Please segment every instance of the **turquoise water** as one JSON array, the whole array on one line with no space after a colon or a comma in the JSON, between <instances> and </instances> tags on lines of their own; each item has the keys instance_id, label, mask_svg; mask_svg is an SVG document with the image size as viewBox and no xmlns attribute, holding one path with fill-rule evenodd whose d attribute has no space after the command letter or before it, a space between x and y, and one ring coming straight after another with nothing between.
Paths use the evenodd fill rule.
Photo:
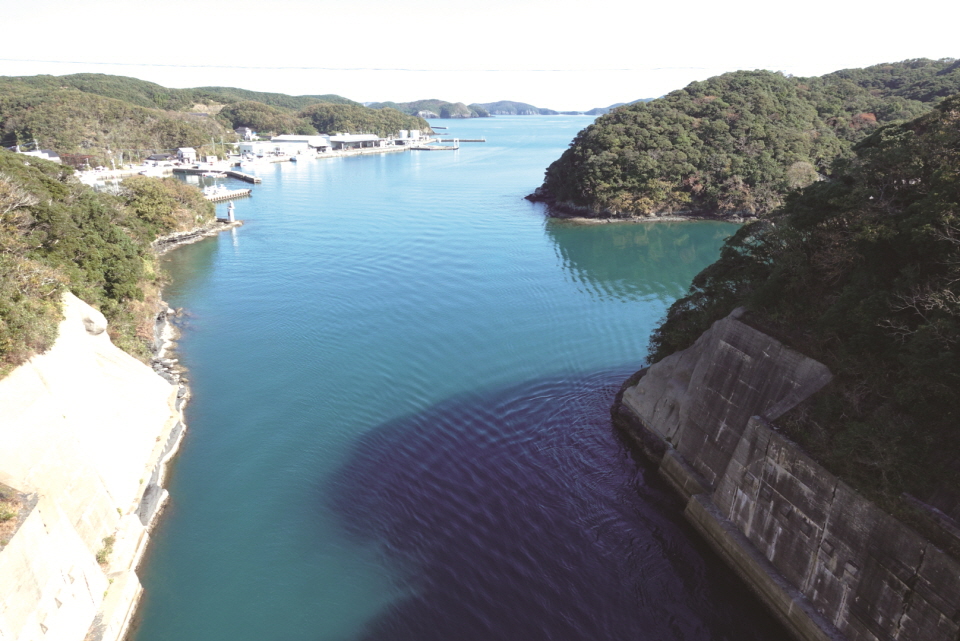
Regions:
<instances>
[{"instance_id":1,"label":"turquoise water","mask_svg":"<svg viewBox=\"0 0 960 641\"><path fill-rule=\"evenodd\" d=\"M590 120L583 117L503 117L446 123L454 136L488 138L454 152L415 152L278 164L265 168L251 198L235 202L244 227L170 253L163 261L173 280L164 294L171 305L184 308L179 358L188 369L193 395L187 414L189 430L168 482L171 498L141 572L146 590L136 635L139 641L177 639L306 639L317 640L465 638L611 638L616 631L646 629L650 638L762 638L770 624L736 582L695 541L676 513L676 503L628 455L612 433L606 411L618 384L644 362L649 335L666 308L715 257L733 227L719 223L582 225L545 218L543 208L521 199L539 184L543 170ZM612 595L580 615L556 616L568 603L607 592Z\"/></svg>"}]
</instances>

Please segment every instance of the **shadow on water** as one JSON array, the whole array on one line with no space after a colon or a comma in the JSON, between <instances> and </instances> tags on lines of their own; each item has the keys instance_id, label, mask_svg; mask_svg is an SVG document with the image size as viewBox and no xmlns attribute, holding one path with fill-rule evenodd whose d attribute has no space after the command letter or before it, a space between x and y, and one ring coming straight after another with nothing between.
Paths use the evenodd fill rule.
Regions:
<instances>
[{"instance_id":1,"label":"shadow on water","mask_svg":"<svg viewBox=\"0 0 960 641\"><path fill-rule=\"evenodd\" d=\"M219 250L220 236L217 235L180 247L164 255L160 260L161 267L165 271L168 282L164 289L164 295L171 297L181 297L188 296L192 291L201 289L207 285L212 277L213 271L212 267L217 258Z\"/></svg>"},{"instance_id":2,"label":"shadow on water","mask_svg":"<svg viewBox=\"0 0 960 641\"><path fill-rule=\"evenodd\" d=\"M694 276L709 264L715 261L724 240L736 231L737 226L727 223L697 221L685 222L582 224L569 221L549 220L545 231L555 244L559 259L572 280L583 284L590 293L601 298L627 298L638 299L654 296L666 301L683 296Z\"/></svg>"},{"instance_id":3,"label":"shadow on water","mask_svg":"<svg viewBox=\"0 0 960 641\"><path fill-rule=\"evenodd\" d=\"M364 435L348 461L322 492L349 535L380 547L386 563L398 569L405 597L369 624L361 638L367 641L614 640L618 639L737 640L788 638L734 575L712 556L682 519L679 502L655 475L636 463L614 433L608 413L615 391L630 372L602 372L577 379L533 382L486 396L452 399L418 415L384 425Z\"/></svg>"}]
</instances>

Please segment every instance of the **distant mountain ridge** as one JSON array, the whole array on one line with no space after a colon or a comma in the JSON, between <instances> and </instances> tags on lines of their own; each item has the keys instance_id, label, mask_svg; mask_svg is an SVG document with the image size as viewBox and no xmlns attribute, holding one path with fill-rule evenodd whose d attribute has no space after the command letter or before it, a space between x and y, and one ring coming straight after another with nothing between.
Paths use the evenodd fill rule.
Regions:
<instances>
[{"instance_id":1,"label":"distant mountain ridge","mask_svg":"<svg viewBox=\"0 0 960 641\"><path fill-rule=\"evenodd\" d=\"M0 82L14 81L39 89L74 89L87 93L120 100L143 107L178 111L187 110L195 104L214 102L228 104L243 101L256 101L270 106L287 109L301 109L313 104L322 103L344 104L360 106L359 103L335 94L294 96L279 93L261 92L229 87L204 87L185 89L167 88L155 83L130 77L90 73L81 73L61 76L44 75L0 77Z\"/></svg>"},{"instance_id":2,"label":"distant mountain ridge","mask_svg":"<svg viewBox=\"0 0 960 641\"><path fill-rule=\"evenodd\" d=\"M461 102L450 102L437 99L424 99L415 101L399 103L390 101L366 103L368 107L375 109L392 108L407 114L425 118L473 118L490 116L485 110L475 105L467 105Z\"/></svg>"},{"instance_id":3,"label":"distant mountain ridge","mask_svg":"<svg viewBox=\"0 0 960 641\"><path fill-rule=\"evenodd\" d=\"M473 107L480 107L487 111L490 115L558 115L560 112L550 109L536 107L527 103L504 100L501 101L486 103L477 103L470 105Z\"/></svg>"},{"instance_id":4,"label":"distant mountain ridge","mask_svg":"<svg viewBox=\"0 0 960 641\"><path fill-rule=\"evenodd\" d=\"M505 115L595 115L606 113L612 108L626 103L619 103L608 108L597 108L587 112L579 111L560 111L539 107L523 102L505 100L494 102L465 104L461 102L450 102L437 99L425 99L416 101L396 103L391 101L363 103L370 108L393 108L405 113L426 118L472 118Z\"/></svg>"}]
</instances>

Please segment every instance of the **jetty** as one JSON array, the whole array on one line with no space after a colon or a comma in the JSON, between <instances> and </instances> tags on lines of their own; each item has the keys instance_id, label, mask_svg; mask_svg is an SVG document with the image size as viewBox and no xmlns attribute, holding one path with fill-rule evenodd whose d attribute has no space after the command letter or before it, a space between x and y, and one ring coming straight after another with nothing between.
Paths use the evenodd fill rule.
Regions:
<instances>
[{"instance_id":1,"label":"jetty","mask_svg":"<svg viewBox=\"0 0 960 641\"><path fill-rule=\"evenodd\" d=\"M258 184L262 182L262 178L231 169L222 169L213 171L209 168L185 167L177 167L173 169L173 173L178 174L202 176L208 175L212 173L217 173L219 177L229 177L245 181L249 183Z\"/></svg>"},{"instance_id":2,"label":"jetty","mask_svg":"<svg viewBox=\"0 0 960 641\"><path fill-rule=\"evenodd\" d=\"M221 202L238 198L247 197L251 195L252 190L248 189L228 190L230 189L220 188L222 189L208 190L210 191L204 190L204 198L209 201L214 202Z\"/></svg>"},{"instance_id":3,"label":"jetty","mask_svg":"<svg viewBox=\"0 0 960 641\"><path fill-rule=\"evenodd\" d=\"M228 170L224 172L229 177L245 181L246 182L254 184L259 184L263 181L261 178L253 175L234 170Z\"/></svg>"}]
</instances>

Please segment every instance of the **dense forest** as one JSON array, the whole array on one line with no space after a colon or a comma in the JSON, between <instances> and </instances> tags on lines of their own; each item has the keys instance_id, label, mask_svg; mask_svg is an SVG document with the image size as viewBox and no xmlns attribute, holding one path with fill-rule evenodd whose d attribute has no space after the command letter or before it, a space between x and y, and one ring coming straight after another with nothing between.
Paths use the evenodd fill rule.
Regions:
<instances>
[{"instance_id":1,"label":"dense forest","mask_svg":"<svg viewBox=\"0 0 960 641\"><path fill-rule=\"evenodd\" d=\"M402 129L431 130L425 120L389 109L371 109L339 96L291 96L220 87L189 89L171 89L138 79L98 74L76 74L64 76L0 77L0 146L9 147L20 144L31 150L35 144L59 153L89 156L91 164L138 160L154 153L172 151L179 147L195 147L203 154L222 154L225 148L219 143L235 140L234 128L247 126L263 134L368 133L393 134Z\"/></svg>"},{"instance_id":2,"label":"dense forest","mask_svg":"<svg viewBox=\"0 0 960 641\"><path fill-rule=\"evenodd\" d=\"M60 293L67 289L102 311L110 322L109 332L116 345L141 358L148 359L159 286L155 260L149 244L159 235L196 227L213 219L214 209L198 189L172 178L160 179L137 176L124 181L121 195L97 193L77 180L69 167L0 149L0 341L0 377L35 353L44 352L54 341L61 316Z\"/></svg>"},{"instance_id":3,"label":"dense forest","mask_svg":"<svg viewBox=\"0 0 960 641\"><path fill-rule=\"evenodd\" d=\"M696 276L688 296L674 303L652 341L652 361L689 346L710 324L740 305L748 309L745 321L826 364L836 377L825 389L780 421L781 427L829 469L892 511L902 512L904 492L950 511L960 496L960 288L960 101L960 95L940 101L933 110L909 122L877 127L847 153L831 159L831 180L820 181L787 196L786 204L765 218L744 226L726 242L718 261ZM909 83L913 89L940 92L932 83Z\"/></svg>"},{"instance_id":4,"label":"dense forest","mask_svg":"<svg viewBox=\"0 0 960 641\"><path fill-rule=\"evenodd\" d=\"M620 106L579 133L564 154L547 169L544 183L530 199L551 201L558 210L596 216L652 216L672 214L729 217L766 215L781 205L788 194L832 175L836 161L851 157L853 146L884 124L909 119L926 112L946 96L960 91L960 61L920 59L837 72L816 78L799 78L766 71L739 71L697 82L656 100Z\"/></svg>"},{"instance_id":5,"label":"dense forest","mask_svg":"<svg viewBox=\"0 0 960 641\"><path fill-rule=\"evenodd\" d=\"M87 73L59 76L42 75L34 76L2 77L0 82L10 82L27 85L39 89L55 89L72 88L83 92L120 100L140 106L175 111L185 111L197 104L228 104L244 101L254 101L270 106L288 110L299 110L316 103L349 104L359 107L359 103L334 94L320 95L292 96L278 93L260 92L228 87L205 87L186 89L167 88L155 83L129 77Z\"/></svg>"}]
</instances>

